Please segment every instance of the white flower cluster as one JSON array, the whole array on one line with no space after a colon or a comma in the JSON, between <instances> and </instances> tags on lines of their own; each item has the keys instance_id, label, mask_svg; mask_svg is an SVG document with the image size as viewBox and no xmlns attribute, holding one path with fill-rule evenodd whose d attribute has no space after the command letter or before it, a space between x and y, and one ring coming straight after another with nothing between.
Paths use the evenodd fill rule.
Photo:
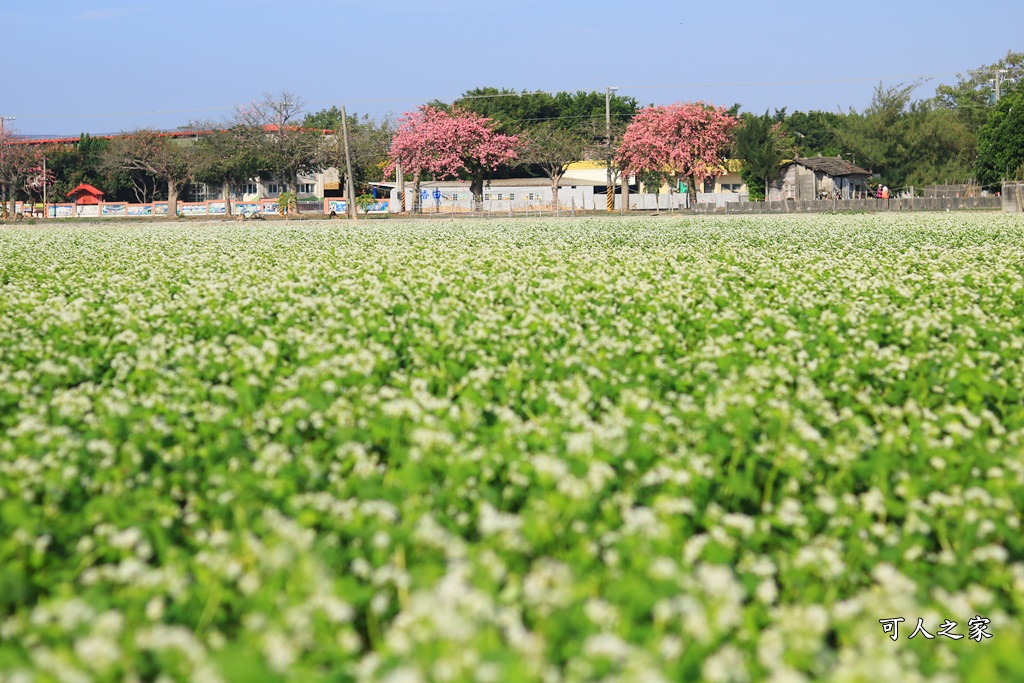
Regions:
<instances>
[{"instance_id":1,"label":"white flower cluster","mask_svg":"<svg viewBox=\"0 0 1024 683\"><path fill-rule=\"evenodd\" d=\"M389 683L540 681L954 681L988 655L997 671L1020 671L1024 655L999 643L1020 641L1024 562L1019 541L1024 480L1024 223L1011 214L468 221L361 221L357 229L324 223L55 226L0 232L0 681L346 680ZM893 647L877 620L897 614L920 615L930 624L984 613L994 638L980 644Z\"/></svg>"}]
</instances>

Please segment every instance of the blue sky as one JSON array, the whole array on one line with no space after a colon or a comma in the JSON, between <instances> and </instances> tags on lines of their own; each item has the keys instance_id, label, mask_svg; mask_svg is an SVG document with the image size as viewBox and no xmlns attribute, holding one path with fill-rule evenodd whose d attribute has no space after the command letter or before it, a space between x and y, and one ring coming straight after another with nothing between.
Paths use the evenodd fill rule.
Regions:
<instances>
[{"instance_id":1,"label":"blue sky","mask_svg":"<svg viewBox=\"0 0 1024 683\"><path fill-rule=\"evenodd\" d=\"M438 2L321 0L227 0L152 2L145 0L4 0L0 12L4 35L0 48L0 110L22 134L109 133L141 127L173 128L194 120L225 119L235 106L284 89L301 96L310 111L341 104L358 113L398 115L434 98L449 101L467 89L484 86L550 91L601 90L611 85L643 104L701 100L727 106L739 102L745 111L865 108L880 80L888 86L930 77L915 93L921 98L932 94L937 84L955 82L955 74L1001 59L1008 50L1023 51L1024 3L970 6L947 1L841 2L804 1L658 2L526 0L499 3L444 0Z\"/></svg>"}]
</instances>

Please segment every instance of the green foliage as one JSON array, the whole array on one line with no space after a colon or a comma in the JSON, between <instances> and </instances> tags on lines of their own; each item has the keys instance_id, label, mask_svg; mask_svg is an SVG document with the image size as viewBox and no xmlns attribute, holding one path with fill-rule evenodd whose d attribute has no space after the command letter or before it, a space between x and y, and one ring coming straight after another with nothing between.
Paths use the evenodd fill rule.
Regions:
<instances>
[{"instance_id":1,"label":"green foliage","mask_svg":"<svg viewBox=\"0 0 1024 683\"><path fill-rule=\"evenodd\" d=\"M156 131L143 129L119 135L110 140L99 159L99 168L109 175L124 174L131 178L148 177L154 178L166 190L171 214L175 214L178 196L191 179L195 169L197 154L192 140L178 140Z\"/></svg>"},{"instance_id":2,"label":"green foliage","mask_svg":"<svg viewBox=\"0 0 1024 683\"><path fill-rule=\"evenodd\" d=\"M357 196L355 201L357 208L365 213L370 210L377 203L377 199L369 193L364 193L358 196Z\"/></svg>"},{"instance_id":3,"label":"green foliage","mask_svg":"<svg viewBox=\"0 0 1024 683\"><path fill-rule=\"evenodd\" d=\"M313 129L318 129L340 133L342 128L342 110L335 105L328 109L323 109L316 112L307 113L302 122L302 127ZM349 116L349 125L353 125L358 122L358 118L354 113Z\"/></svg>"},{"instance_id":4,"label":"green foliage","mask_svg":"<svg viewBox=\"0 0 1024 683\"><path fill-rule=\"evenodd\" d=\"M929 101L911 101L911 94L917 84L877 88L871 104L863 113L849 112L836 131L837 138L855 163L878 174L883 182L893 189L930 183L964 182L972 178L975 153L974 139L964 122L950 110L937 107Z\"/></svg>"},{"instance_id":5,"label":"green foliage","mask_svg":"<svg viewBox=\"0 0 1024 683\"><path fill-rule=\"evenodd\" d=\"M1004 179L1024 179L1024 86L1019 85L1010 89L1001 99L988 121L979 132L977 174L980 183L998 190L1000 181Z\"/></svg>"},{"instance_id":6,"label":"green foliage","mask_svg":"<svg viewBox=\"0 0 1024 683\"><path fill-rule=\"evenodd\" d=\"M603 132L605 120L605 94L601 92L560 92L554 95L544 92L517 91L502 88L484 87L467 91L451 105L473 111L498 121L500 132L516 133L542 122L551 122L560 127L578 130L588 129L596 123ZM636 112L637 104L635 99L612 93L609 100L609 109L613 121L624 127Z\"/></svg>"},{"instance_id":7,"label":"green foliage","mask_svg":"<svg viewBox=\"0 0 1024 683\"><path fill-rule=\"evenodd\" d=\"M48 146L43 151L47 161L47 168L56 176L54 181L48 188L48 200L55 202L67 201L67 192L82 183L90 184L104 191L107 201L121 201L144 202L151 201L155 198L166 198L166 193L156 175L143 170L129 170L104 168L101 162L104 151L111 145L109 140L82 134L77 144Z\"/></svg>"},{"instance_id":8,"label":"green foliage","mask_svg":"<svg viewBox=\"0 0 1024 683\"><path fill-rule=\"evenodd\" d=\"M715 681L1020 681L1024 664L1022 493L1024 418L1024 345L1024 224L1012 215L867 216L541 221L388 221L347 232L330 223L272 224L50 226L0 230L0 674L8 680L177 681ZM919 616L933 635L945 618L964 636L975 614L991 620L989 641L907 640ZM884 633L878 619L899 617L898 643Z\"/></svg>"},{"instance_id":9,"label":"green foliage","mask_svg":"<svg viewBox=\"0 0 1024 683\"><path fill-rule=\"evenodd\" d=\"M1024 80L1024 52L1008 51L1006 56L993 64L985 65L964 74L958 74L956 84L952 85L942 84L937 87L935 95L932 101L936 107L946 109L956 114L972 136L977 135L988 120L994 109L995 97L995 80L998 74L1004 81L1001 88L1005 91L1012 83Z\"/></svg>"},{"instance_id":10,"label":"green foliage","mask_svg":"<svg viewBox=\"0 0 1024 683\"><path fill-rule=\"evenodd\" d=\"M198 138L195 144L196 160L194 175L195 181L216 185L226 183L242 183L252 178L268 176L272 160L265 158L265 133L245 126L236 125L226 129L213 129L207 134Z\"/></svg>"},{"instance_id":11,"label":"green foliage","mask_svg":"<svg viewBox=\"0 0 1024 683\"><path fill-rule=\"evenodd\" d=\"M294 211L297 205L297 198L295 193L286 191L279 194L277 202L280 214L283 215L287 214L291 211Z\"/></svg>"},{"instance_id":12,"label":"green foliage","mask_svg":"<svg viewBox=\"0 0 1024 683\"><path fill-rule=\"evenodd\" d=\"M502 88L484 87L467 91L451 105L473 111L498 122L498 131L528 138L541 136L552 139L570 138L584 141L578 157L569 161L578 161L585 157L604 158L606 134L606 93L594 91L560 92L553 95L543 92L516 91ZM611 94L607 104L611 119L613 147L638 109L635 98ZM551 176L542 163L526 155L526 163L498 170L493 177ZM570 135L560 136L545 132L545 128L565 131Z\"/></svg>"},{"instance_id":13,"label":"green foliage","mask_svg":"<svg viewBox=\"0 0 1024 683\"><path fill-rule=\"evenodd\" d=\"M843 147L838 138L837 133L844 120L844 115L830 112L815 111L805 112L794 112L788 116L784 108L773 115L773 120L782 124L782 129L791 139L799 156L839 156L843 154Z\"/></svg>"},{"instance_id":14,"label":"green foliage","mask_svg":"<svg viewBox=\"0 0 1024 683\"><path fill-rule=\"evenodd\" d=\"M776 177L783 162L791 157L791 141L782 130L781 122L775 120L766 112L762 116L744 115L734 135L734 156L743 162L741 176L748 187L750 200L759 201L765 198L765 182L772 180Z\"/></svg>"},{"instance_id":15,"label":"green foliage","mask_svg":"<svg viewBox=\"0 0 1024 683\"><path fill-rule=\"evenodd\" d=\"M386 118L378 122L365 115L349 113L347 119L351 164L354 183L357 189L367 187L368 183L380 180L388 160L387 154L394 131L391 120ZM324 138L319 151L321 166L339 168L344 172L346 162L342 130L342 112L337 106L306 115L302 127L332 132Z\"/></svg>"},{"instance_id":16,"label":"green foliage","mask_svg":"<svg viewBox=\"0 0 1024 683\"><path fill-rule=\"evenodd\" d=\"M910 121L906 115L915 85L899 85L886 88L880 84L876 89L870 106L862 113L852 112L844 119L842 127L837 131L839 140L850 153L856 164L880 174L887 184L898 186L899 165L911 162L907 133Z\"/></svg>"}]
</instances>

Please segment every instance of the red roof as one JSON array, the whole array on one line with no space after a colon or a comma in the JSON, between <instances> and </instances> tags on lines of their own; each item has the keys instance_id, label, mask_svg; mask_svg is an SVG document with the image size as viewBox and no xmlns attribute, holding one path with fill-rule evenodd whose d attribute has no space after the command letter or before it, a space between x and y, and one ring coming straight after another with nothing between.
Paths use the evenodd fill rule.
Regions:
<instances>
[{"instance_id":1,"label":"red roof","mask_svg":"<svg viewBox=\"0 0 1024 683\"><path fill-rule=\"evenodd\" d=\"M98 203L105 193L91 185L83 183L79 185L69 192L68 196L72 198L77 203L87 204Z\"/></svg>"}]
</instances>

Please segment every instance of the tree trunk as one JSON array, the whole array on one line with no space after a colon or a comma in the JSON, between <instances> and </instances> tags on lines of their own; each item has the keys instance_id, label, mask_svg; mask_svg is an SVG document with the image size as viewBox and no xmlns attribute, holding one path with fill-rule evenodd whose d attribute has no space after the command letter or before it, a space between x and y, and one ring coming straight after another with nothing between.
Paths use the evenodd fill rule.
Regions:
<instances>
[{"instance_id":1,"label":"tree trunk","mask_svg":"<svg viewBox=\"0 0 1024 683\"><path fill-rule=\"evenodd\" d=\"M473 196L474 211L482 211L483 191L483 173L475 173L472 179L470 188Z\"/></svg>"},{"instance_id":2,"label":"tree trunk","mask_svg":"<svg viewBox=\"0 0 1024 683\"><path fill-rule=\"evenodd\" d=\"M226 215L230 216L232 215L231 202L231 195L230 190L231 186L230 181L224 181L222 187L222 194L225 204L225 209Z\"/></svg>"},{"instance_id":3,"label":"tree trunk","mask_svg":"<svg viewBox=\"0 0 1024 683\"><path fill-rule=\"evenodd\" d=\"M558 207L558 193L559 183L562 176L561 174L551 174L552 185L552 189L553 203L554 209L557 213Z\"/></svg>"},{"instance_id":4,"label":"tree trunk","mask_svg":"<svg viewBox=\"0 0 1024 683\"><path fill-rule=\"evenodd\" d=\"M168 188L168 216L177 218L177 209L179 188L176 180L172 178L167 178Z\"/></svg>"},{"instance_id":5,"label":"tree trunk","mask_svg":"<svg viewBox=\"0 0 1024 683\"><path fill-rule=\"evenodd\" d=\"M292 175L292 180L294 189L295 205L295 213L298 214L300 213L298 203L298 199L299 195L298 190L298 177L297 173Z\"/></svg>"},{"instance_id":6,"label":"tree trunk","mask_svg":"<svg viewBox=\"0 0 1024 683\"><path fill-rule=\"evenodd\" d=\"M419 213L421 208L420 188L421 180L419 173L414 177L413 188L413 198L412 213Z\"/></svg>"},{"instance_id":7,"label":"tree trunk","mask_svg":"<svg viewBox=\"0 0 1024 683\"><path fill-rule=\"evenodd\" d=\"M629 194L628 177L624 169L621 173L621 210L623 213L628 212L629 208L628 200L629 198Z\"/></svg>"}]
</instances>

